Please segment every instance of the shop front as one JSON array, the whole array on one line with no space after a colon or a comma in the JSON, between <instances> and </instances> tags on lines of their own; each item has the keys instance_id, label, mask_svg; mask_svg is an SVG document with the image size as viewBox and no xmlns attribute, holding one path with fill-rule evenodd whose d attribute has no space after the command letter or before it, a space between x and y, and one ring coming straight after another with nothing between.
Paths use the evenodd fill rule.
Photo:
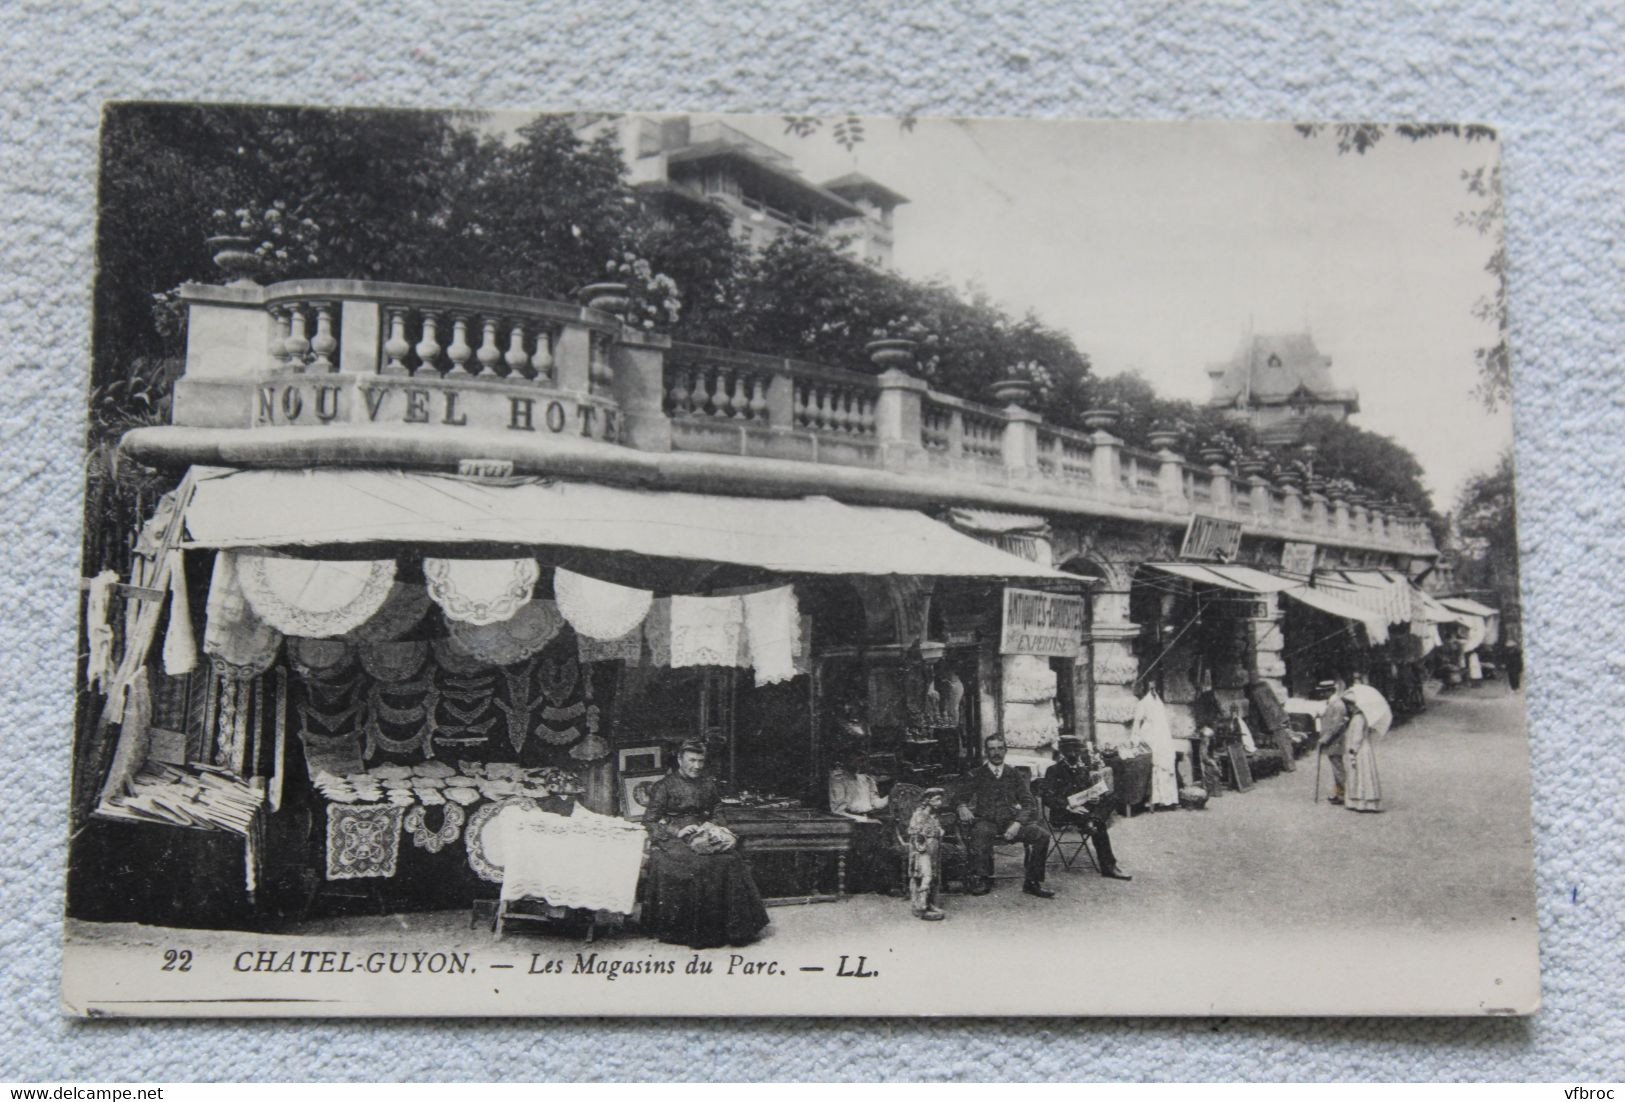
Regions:
<instances>
[{"instance_id":1,"label":"shop front","mask_svg":"<svg viewBox=\"0 0 1625 1102\"><path fill-rule=\"evenodd\" d=\"M399 910L456 908L497 894L515 837L497 828L506 807L573 811L536 820L525 851L589 854L602 875L547 891L551 903L598 911L629 912L642 842L641 799L685 740L706 740L711 771L727 785L728 817L767 895L783 899L839 898L854 822L827 812L825 780L835 759L858 748L885 779L925 782L958 774L974 759L988 724L1013 724L997 610L1017 599L1028 652L1075 646L1084 613L1078 578L994 548L912 510L844 505L827 498L749 499L509 476L483 469L457 476L376 469L238 470L193 467L144 536L152 565L125 621L123 657L108 673L102 754L108 766L94 814L105 848L128 857L135 835L207 835L216 853L236 851L244 898L260 916L303 914L344 896ZM176 921L162 900L148 899L147 913L94 916Z\"/></svg>"}]
</instances>

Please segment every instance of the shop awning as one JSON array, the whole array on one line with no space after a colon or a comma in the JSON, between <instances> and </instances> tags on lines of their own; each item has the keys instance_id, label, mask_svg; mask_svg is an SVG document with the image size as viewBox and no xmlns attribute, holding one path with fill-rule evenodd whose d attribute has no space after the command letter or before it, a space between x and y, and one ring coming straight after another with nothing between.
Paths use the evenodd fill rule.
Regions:
<instances>
[{"instance_id":1,"label":"shop awning","mask_svg":"<svg viewBox=\"0 0 1625 1102\"><path fill-rule=\"evenodd\" d=\"M1215 586L1252 594L1270 594L1289 590L1302 584L1248 567L1226 564L1202 564L1178 562L1155 562L1145 564L1148 568L1203 585Z\"/></svg>"},{"instance_id":2,"label":"shop awning","mask_svg":"<svg viewBox=\"0 0 1625 1102\"><path fill-rule=\"evenodd\" d=\"M1448 608L1437 599L1424 591L1415 590L1415 599L1425 618L1434 624L1447 623L1466 624L1466 617Z\"/></svg>"},{"instance_id":3,"label":"shop awning","mask_svg":"<svg viewBox=\"0 0 1625 1102\"><path fill-rule=\"evenodd\" d=\"M1368 643L1373 646L1385 644L1389 637L1388 623L1385 616L1370 611L1323 589L1304 586L1283 591L1286 597L1323 613L1359 624L1363 628Z\"/></svg>"},{"instance_id":4,"label":"shop awning","mask_svg":"<svg viewBox=\"0 0 1625 1102\"><path fill-rule=\"evenodd\" d=\"M1384 616L1389 624L1405 623L1414 619L1414 588L1406 577L1396 572L1380 570L1329 571L1317 577L1316 585L1327 589L1349 602Z\"/></svg>"},{"instance_id":5,"label":"shop awning","mask_svg":"<svg viewBox=\"0 0 1625 1102\"><path fill-rule=\"evenodd\" d=\"M1079 582L1079 578L998 550L921 514L903 509L846 505L829 498L761 499L646 490L529 478L486 481L439 474L373 469L243 470L194 468L195 491L184 518L190 547L308 549L380 544L556 546L755 567L782 573L975 577Z\"/></svg>"},{"instance_id":6,"label":"shop awning","mask_svg":"<svg viewBox=\"0 0 1625 1102\"><path fill-rule=\"evenodd\" d=\"M1491 608L1468 598L1452 597L1437 598L1438 603L1454 611L1480 617L1486 619L1499 616L1499 610Z\"/></svg>"}]
</instances>

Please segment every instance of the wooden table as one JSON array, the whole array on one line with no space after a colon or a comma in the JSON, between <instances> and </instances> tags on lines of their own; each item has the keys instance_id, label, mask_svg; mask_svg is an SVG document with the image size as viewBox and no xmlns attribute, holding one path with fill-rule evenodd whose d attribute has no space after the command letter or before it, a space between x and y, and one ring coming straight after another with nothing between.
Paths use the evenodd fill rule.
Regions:
<instances>
[{"instance_id":1,"label":"wooden table","mask_svg":"<svg viewBox=\"0 0 1625 1102\"><path fill-rule=\"evenodd\" d=\"M813 889L804 894L763 898L767 906L836 901L846 897L846 863L852 837L858 825L851 819L810 808L756 808L726 806L721 810L729 828L740 839L741 851L748 860L752 855L767 853L808 853L834 855L836 864L836 892L818 892L816 883L808 886Z\"/></svg>"}]
</instances>

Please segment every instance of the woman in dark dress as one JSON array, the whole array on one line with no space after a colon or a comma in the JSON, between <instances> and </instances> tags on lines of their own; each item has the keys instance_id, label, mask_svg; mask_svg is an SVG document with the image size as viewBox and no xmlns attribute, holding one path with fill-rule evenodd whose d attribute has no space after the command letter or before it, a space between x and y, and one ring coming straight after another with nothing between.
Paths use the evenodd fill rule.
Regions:
<instances>
[{"instance_id":1,"label":"woman in dark dress","mask_svg":"<svg viewBox=\"0 0 1625 1102\"><path fill-rule=\"evenodd\" d=\"M721 790L715 779L702 775L707 755L703 742L685 742L678 754L678 768L651 786L643 821L651 836L648 870L642 894L644 928L665 942L699 948L746 944L754 940L769 920L747 863L737 851L700 852L691 843L707 836L706 824L723 825L716 815Z\"/></svg>"}]
</instances>

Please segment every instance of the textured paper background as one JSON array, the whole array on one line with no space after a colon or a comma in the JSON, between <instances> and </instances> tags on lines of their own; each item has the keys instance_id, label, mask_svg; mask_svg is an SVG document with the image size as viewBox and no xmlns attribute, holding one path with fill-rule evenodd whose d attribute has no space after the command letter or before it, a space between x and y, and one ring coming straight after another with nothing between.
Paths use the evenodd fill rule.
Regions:
<instances>
[{"instance_id":1,"label":"textured paper background","mask_svg":"<svg viewBox=\"0 0 1625 1102\"><path fill-rule=\"evenodd\" d=\"M4 626L0 790L0 939L8 1023L0 1063L2 1079L555 1078L1289 1078L1618 1078L1622 1064L1621 795L1625 602L1612 567L1624 549L1618 473L1625 451L1620 223L1625 116L1617 46L1625 37L1618 5L1475 3L1437 14L1424 5L959 3L513 4L407 2L318 6L268 1L210 8L170 3L63 4L36 1L10 4L0 59L4 71L5 211L3 234L4 433L0 461L8 568L0 573ZM99 102L112 96L347 104L1101 116L1481 120L1501 127L1508 198L1539 887L1545 1007L1534 1020L1399 1021L620 1023L70 1023L57 1010L80 472L81 405L88 351L96 132Z\"/></svg>"}]
</instances>

